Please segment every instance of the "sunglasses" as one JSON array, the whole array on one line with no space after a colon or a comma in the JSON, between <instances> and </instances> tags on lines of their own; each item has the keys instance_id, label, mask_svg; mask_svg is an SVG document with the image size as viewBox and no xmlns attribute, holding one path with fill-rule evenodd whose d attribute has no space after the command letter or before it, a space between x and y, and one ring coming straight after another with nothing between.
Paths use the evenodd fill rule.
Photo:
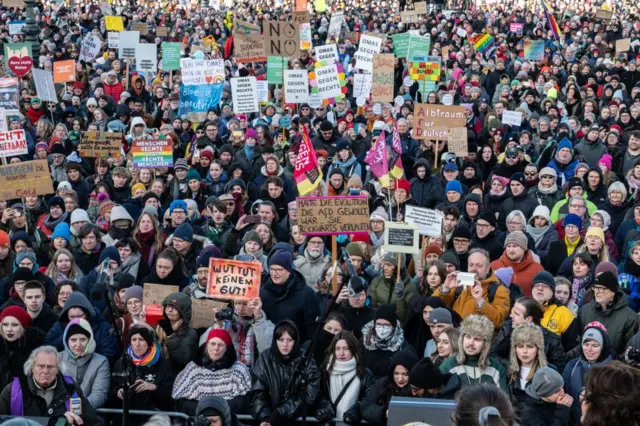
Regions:
<instances>
[{"instance_id":1,"label":"sunglasses","mask_svg":"<svg viewBox=\"0 0 640 426\"><path fill-rule=\"evenodd\" d=\"M541 175L541 178L544 179L552 179L555 178L551 175Z\"/></svg>"}]
</instances>

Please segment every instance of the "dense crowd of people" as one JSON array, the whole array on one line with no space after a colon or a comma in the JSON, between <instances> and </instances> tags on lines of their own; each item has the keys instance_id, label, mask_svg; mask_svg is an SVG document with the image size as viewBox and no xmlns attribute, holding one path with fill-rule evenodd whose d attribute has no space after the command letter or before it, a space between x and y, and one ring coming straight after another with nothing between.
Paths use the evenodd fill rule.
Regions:
<instances>
[{"instance_id":1,"label":"dense crowd of people","mask_svg":"<svg viewBox=\"0 0 640 426\"><path fill-rule=\"evenodd\" d=\"M59 418L70 425L121 424L121 417L101 415L100 408L121 408L126 397L132 410L179 411L215 426L239 426L238 414L248 414L258 426L284 426L303 416L346 424L387 425L393 396L456 400L455 425L640 425L640 69L640 12L633 2L579 2L572 0L436 5L406 21L400 10L413 10L416 5L386 1L302 2L296 1L114 2L36 2L38 55L32 67L51 71L60 60L75 60L72 80L55 86L59 103L41 101L31 72L21 78L17 109L6 109L6 130L24 130L29 153L5 159L9 164L46 159L55 193L0 200L0 415ZM317 47L335 43L346 81L344 95L321 105L287 103L280 84L268 84L268 100L253 113L234 113L233 78L250 76L267 81L267 62L238 62L235 48L236 18L262 27L270 20L293 21L294 9L309 11L312 47L285 61L286 69L314 70ZM140 41L154 45L161 60L163 43L181 42L181 57L224 59L221 101L198 116L178 113L184 103L181 71L147 72L109 45L106 16L121 17L125 31L148 24ZM333 252L331 237L302 233L297 196L366 196L370 213L368 233L337 235L338 252ZM262 268L259 296L248 300L219 299L206 327L193 327L195 302L208 298L211 259L257 262ZM370 96L357 95L359 37L370 34L384 37L379 53L395 53L393 103L372 101ZM468 152L458 157L443 140L416 139L418 104L446 105L464 106ZM405 222L408 206L438 210L442 219L442 235L421 237L418 254L400 254L386 249L385 228L392 222ZM398 34L430 36L430 54L441 59L441 77L427 90L423 81L411 80L409 60L398 56ZM173 167L138 168L130 148L139 140L169 140ZM122 150L105 158L80 156L79 147L86 131L122 133ZM3 44L26 41L13 27L27 15L23 7L0 6ZM145 299L145 283L179 287L161 301L158 319ZM297 173L303 160L316 161L321 180L302 192ZM370 157L379 141L390 167L401 172L382 179ZM93 35L104 41L95 59L78 58L84 39ZM528 59L530 42L544 40L543 59ZM166 419L131 416L131 424L169 424ZM505 112L521 113L521 125L505 124ZM335 11L345 12L337 31L329 26ZM1 66L4 76L16 77L6 56ZM476 43L479 35L490 35L491 48ZM473 273L473 283L463 282L461 273Z\"/></svg>"}]
</instances>

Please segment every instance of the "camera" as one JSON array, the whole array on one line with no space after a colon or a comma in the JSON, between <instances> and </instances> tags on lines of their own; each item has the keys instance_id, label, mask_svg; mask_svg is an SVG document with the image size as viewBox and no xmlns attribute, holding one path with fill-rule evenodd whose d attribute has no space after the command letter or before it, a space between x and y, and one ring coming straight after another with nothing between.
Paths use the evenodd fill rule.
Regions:
<instances>
[{"instance_id":1,"label":"camera","mask_svg":"<svg viewBox=\"0 0 640 426\"><path fill-rule=\"evenodd\" d=\"M205 416L201 415L200 416L194 417L190 417L187 421L187 426L210 426L211 424L210 420L205 417Z\"/></svg>"},{"instance_id":2,"label":"camera","mask_svg":"<svg viewBox=\"0 0 640 426\"><path fill-rule=\"evenodd\" d=\"M631 348L632 349L629 349L626 355L626 359L628 364L634 366L640 366L640 350Z\"/></svg>"},{"instance_id":3,"label":"camera","mask_svg":"<svg viewBox=\"0 0 640 426\"><path fill-rule=\"evenodd\" d=\"M233 318L234 312L233 308L229 307L220 310L215 313L215 319L218 321L223 321L227 320L231 321Z\"/></svg>"}]
</instances>

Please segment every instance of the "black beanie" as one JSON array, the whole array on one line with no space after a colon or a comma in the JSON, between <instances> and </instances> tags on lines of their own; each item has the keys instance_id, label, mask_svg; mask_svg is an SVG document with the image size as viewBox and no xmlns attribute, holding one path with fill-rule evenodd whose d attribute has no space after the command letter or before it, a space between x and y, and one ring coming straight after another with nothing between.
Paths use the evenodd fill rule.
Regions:
<instances>
[{"instance_id":1,"label":"black beanie","mask_svg":"<svg viewBox=\"0 0 640 426\"><path fill-rule=\"evenodd\" d=\"M472 234L470 230L466 225L462 224L461 224L454 229L452 236L453 240L455 238L461 238L469 240L473 239L472 238Z\"/></svg>"},{"instance_id":2,"label":"black beanie","mask_svg":"<svg viewBox=\"0 0 640 426\"><path fill-rule=\"evenodd\" d=\"M81 334L85 336L89 339L91 339L91 334L79 324L71 324L66 332L66 336L67 340L72 336L77 334Z\"/></svg>"},{"instance_id":3,"label":"black beanie","mask_svg":"<svg viewBox=\"0 0 640 426\"><path fill-rule=\"evenodd\" d=\"M387 321L394 326L396 326L398 319L396 311L396 306L393 304L383 304L377 308L375 316L375 320L380 319L388 320Z\"/></svg>"},{"instance_id":4,"label":"black beanie","mask_svg":"<svg viewBox=\"0 0 640 426\"><path fill-rule=\"evenodd\" d=\"M134 335L138 334L146 341L147 345L148 345L150 349L154 342L154 336L153 331L149 328L145 326L133 326L129 334L129 341Z\"/></svg>"},{"instance_id":5,"label":"black beanie","mask_svg":"<svg viewBox=\"0 0 640 426\"><path fill-rule=\"evenodd\" d=\"M446 384L452 374L443 374L437 366L433 364L432 360L426 356L418 362L411 370L409 374L409 381L410 385L418 388L427 390L430 389L435 389Z\"/></svg>"},{"instance_id":6,"label":"black beanie","mask_svg":"<svg viewBox=\"0 0 640 426\"><path fill-rule=\"evenodd\" d=\"M14 283L16 281L29 281L34 279L34 276L32 272L29 268L23 267L19 267L13 274Z\"/></svg>"},{"instance_id":7,"label":"black beanie","mask_svg":"<svg viewBox=\"0 0 640 426\"><path fill-rule=\"evenodd\" d=\"M120 290L126 289L136 284L136 280L131 274L127 273L122 273L120 276L116 285L116 289L119 291Z\"/></svg>"},{"instance_id":8,"label":"black beanie","mask_svg":"<svg viewBox=\"0 0 640 426\"><path fill-rule=\"evenodd\" d=\"M497 221L494 213L488 212L483 212L478 216L478 220L484 220L490 224L493 227L497 229L498 227Z\"/></svg>"}]
</instances>

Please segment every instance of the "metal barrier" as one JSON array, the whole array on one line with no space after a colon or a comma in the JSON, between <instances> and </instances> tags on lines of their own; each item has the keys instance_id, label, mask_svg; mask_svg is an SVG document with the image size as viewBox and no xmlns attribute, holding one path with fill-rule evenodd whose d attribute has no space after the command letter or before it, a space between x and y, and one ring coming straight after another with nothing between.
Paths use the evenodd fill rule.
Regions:
<instances>
[{"instance_id":1,"label":"metal barrier","mask_svg":"<svg viewBox=\"0 0 640 426\"><path fill-rule=\"evenodd\" d=\"M129 415L137 415L148 416L150 417L154 415L165 415L171 417L176 417L187 420L190 416L184 413L180 412L159 411L143 410L129 410ZM98 414L109 414L122 415L123 411L122 409L101 408L96 410ZM251 415L245 414L236 415L239 420L245 420L254 421L255 419ZM307 417L307 422L318 423L320 422L316 417ZM335 418L326 423L333 423L340 422L343 420ZM302 418L297 418L295 422L303 422Z\"/></svg>"}]
</instances>

